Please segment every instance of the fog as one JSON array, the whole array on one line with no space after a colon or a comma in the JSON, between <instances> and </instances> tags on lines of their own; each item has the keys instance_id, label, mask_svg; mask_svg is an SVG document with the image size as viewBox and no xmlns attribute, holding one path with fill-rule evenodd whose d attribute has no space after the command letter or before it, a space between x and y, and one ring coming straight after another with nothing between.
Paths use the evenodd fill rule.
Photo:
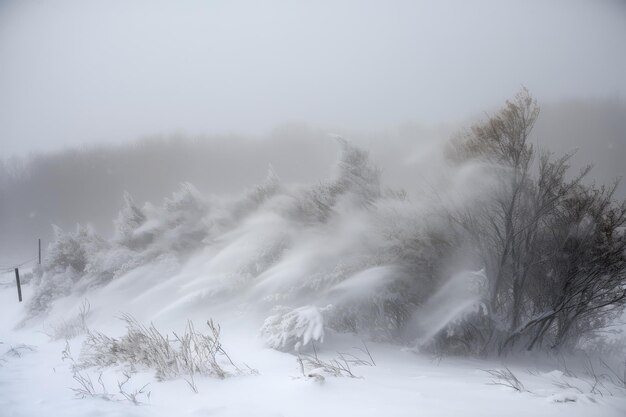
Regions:
<instances>
[{"instance_id":1,"label":"fog","mask_svg":"<svg viewBox=\"0 0 626 417\"><path fill-rule=\"evenodd\" d=\"M336 147L328 133L339 133L369 150L373 160L382 168L385 181L418 197L429 176L440 161L434 148L496 109L524 84L538 100L543 109L534 133L536 144L561 154L578 150L572 168L595 164L589 180L605 184L624 174L623 161L626 154L626 106L622 97L626 87L626 56L622 51L626 32L626 5L619 1L517 1L495 2L358 1L286 2L194 1L4 1L0 3L0 154L4 165L0 203L1 247L7 260L30 252L37 236L50 240L52 223L68 229L77 223L90 223L106 237L126 189L140 202L160 200L188 180L206 194L236 194L262 180L270 163L287 183L311 183L327 177L336 158ZM626 196L623 184L618 195Z\"/></svg>"},{"instance_id":2,"label":"fog","mask_svg":"<svg viewBox=\"0 0 626 417\"><path fill-rule=\"evenodd\" d=\"M235 133L263 137L283 123L304 123L334 131L339 129L386 130L408 122L429 125L467 120L495 108L525 85L542 104L574 98L621 98L626 90L626 56L622 50L626 32L626 4L622 1L444 1L318 1L314 2L196 1L25 1L0 1L0 138L3 156L53 150L83 144L127 142L141 137L182 132L190 135Z\"/></svg>"},{"instance_id":3,"label":"fog","mask_svg":"<svg viewBox=\"0 0 626 417\"><path fill-rule=\"evenodd\" d=\"M37 237L43 238L44 246L52 239L52 223L70 231L79 223L92 225L103 237L113 234L113 220L122 206L124 192L128 191L141 206L144 202L158 203L179 188L181 182L191 182L205 195L233 197L263 181L270 166L285 184L315 184L331 176L339 150L329 130L297 124L279 126L258 140L245 135L161 135L125 144L91 145L76 149L9 158L0 167L0 251L8 262L29 258L35 253ZM625 175L626 135L626 103L614 100L571 100L543 106L531 138L535 146L553 151L557 156L572 152L571 173L575 174L587 164L595 165L585 181L608 185ZM370 152L371 159L381 168L383 181L392 187L405 189L410 198L418 201L438 186L439 175L446 170L441 150L451 138L464 132L470 124L442 125L436 128L406 124L395 129L364 131L343 130L338 132ZM617 190L617 198L626 198L626 184L622 181Z\"/></svg>"}]
</instances>

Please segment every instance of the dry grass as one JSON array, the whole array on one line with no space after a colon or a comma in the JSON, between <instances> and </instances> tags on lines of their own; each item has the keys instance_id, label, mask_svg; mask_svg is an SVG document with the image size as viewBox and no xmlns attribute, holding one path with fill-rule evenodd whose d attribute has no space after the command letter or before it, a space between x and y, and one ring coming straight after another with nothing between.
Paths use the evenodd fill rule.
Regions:
<instances>
[{"instance_id":1,"label":"dry grass","mask_svg":"<svg viewBox=\"0 0 626 417\"><path fill-rule=\"evenodd\" d=\"M85 299L81 305L77 314L70 319L61 321L57 323L50 325L46 333L52 341L59 340L70 340L80 335L86 334L88 331L86 321L91 311L90 303Z\"/></svg>"},{"instance_id":2,"label":"dry grass","mask_svg":"<svg viewBox=\"0 0 626 417\"><path fill-rule=\"evenodd\" d=\"M323 381L323 374L336 377L340 377L359 378L353 373L352 366L376 366L369 350L364 342L364 348L353 348L367 356L368 359L360 357L356 354L344 353L338 352L338 357L326 361L319 358L314 342L312 345L313 354L298 355L298 361L303 376Z\"/></svg>"},{"instance_id":3,"label":"dry grass","mask_svg":"<svg viewBox=\"0 0 626 417\"><path fill-rule=\"evenodd\" d=\"M173 337L162 333L152 324L146 326L141 324L131 316L125 314L121 319L126 322L127 334L119 338L111 337L101 333L88 331L78 365L82 368L97 366L101 368L119 365L124 366L141 366L154 370L156 379L160 381L182 377L193 391L198 392L194 377L198 375L220 378L255 371L249 368L244 371L233 362L222 346L220 339L220 327L212 320L207 321L209 333L203 334L197 331L190 320L182 334L173 333Z\"/></svg>"}]
</instances>

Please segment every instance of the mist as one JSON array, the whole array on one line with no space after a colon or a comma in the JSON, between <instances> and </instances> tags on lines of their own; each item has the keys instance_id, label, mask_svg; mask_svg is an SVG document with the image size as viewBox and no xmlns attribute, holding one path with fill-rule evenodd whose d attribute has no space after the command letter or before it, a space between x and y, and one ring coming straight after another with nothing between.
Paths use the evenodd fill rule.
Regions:
<instances>
[{"instance_id":1,"label":"mist","mask_svg":"<svg viewBox=\"0 0 626 417\"><path fill-rule=\"evenodd\" d=\"M594 163L591 178L605 184L624 174L626 109L622 96L626 88L626 61L621 40L626 38L626 7L622 1L453 1L432 3L424 1L352 1L300 3L237 1L23 1L0 1L0 159L4 165L0 209L2 228L1 252L9 259L31 250L34 237L51 238L51 223L67 228L78 222L92 224L106 236L125 189L139 201L157 201L175 189L181 181L189 181L206 193L236 193L262 178L269 163L288 182L310 182L327 176L335 156L329 134L341 134L368 149L384 172L385 181L418 194L413 178L427 176L438 160L431 158L433 148L495 110L524 84L539 101L543 112L533 133L538 145L562 154L577 151L572 163L575 169Z\"/></svg>"},{"instance_id":2,"label":"mist","mask_svg":"<svg viewBox=\"0 0 626 417\"><path fill-rule=\"evenodd\" d=\"M49 151L85 144L124 143L143 137L179 132L190 136L232 134L266 137L276 125L305 123L332 132L342 129L369 131L391 129L403 124L434 125L467 121L496 108L524 84L542 104L571 99L622 99L626 86L623 41L626 37L626 6L619 0L517 1L389 1L256 2L252 1L93 1L63 0L51 2L28 0L0 2L0 152L4 157Z\"/></svg>"},{"instance_id":3,"label":"mist","mask_svg":"<svg viewBox=\"0 0 626 417\"><path fill-rule=\"evenodd\" d=\"M371 153L371 157L382 170L383 180L390 186L405 190L414 199L437 188L441 171L445 170L441 150L454 137L463 134L470 124L449 124L432 127L408 124L392 129L373 131L352 131L345 129L334 132L301 124L284 125L259 138L242 135L207 135L191 136L180 134L163 135L115 145L98 144L86 145L72 149L7 158L0 168L0 249L6 262L33 257L38 237L42 238L45 246L53 237L51 224L70 230L78 223L92 225L103 237L113 234L113 220L122 204L124 192L129 192L138 203L158 202L176 190L182 182L190 182L206 195L234 196L263 180L270 165L284 182L291 184L314 183L330 176L338 153L333 134L340 133ZM558 155L572 153L571 170L574 174L591 163L594 167L585 181L609 185L624 176L626 152L626 103L614 100L570 100L543 106L531 138L535 146L551 151ZM617 198L626 198L626 185L622 180L617 189Z\"/></svg>"}]
</instances>

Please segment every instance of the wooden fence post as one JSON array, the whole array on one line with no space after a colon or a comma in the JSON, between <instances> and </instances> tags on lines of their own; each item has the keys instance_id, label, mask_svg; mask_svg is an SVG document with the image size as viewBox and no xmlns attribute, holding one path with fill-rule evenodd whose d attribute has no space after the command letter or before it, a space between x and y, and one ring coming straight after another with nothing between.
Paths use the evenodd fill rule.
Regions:
<instances>
[{"instance_id":1,"label":"wooden fence post","mask_svg":"<svg viewBox=\"0 0 626 417\"><path fill-rule=\"evenodd\" d=\"M17 268L15 268L15 273L17 286L19 302L22 302L21 283L20 285L19 269Z\"/></svg>"}]
</instances>

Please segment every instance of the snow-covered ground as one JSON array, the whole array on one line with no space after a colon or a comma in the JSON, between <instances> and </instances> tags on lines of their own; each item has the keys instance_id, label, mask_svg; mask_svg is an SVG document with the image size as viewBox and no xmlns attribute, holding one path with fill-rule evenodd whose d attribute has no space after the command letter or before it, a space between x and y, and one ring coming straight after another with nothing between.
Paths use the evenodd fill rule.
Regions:
<instances>
[{"instance_id":1,"label":"snow-covered ground","mask_svg":"<svg viewBox=\"0 0 626 417\"><path fill-rule=\"evenodd\" d=\"M262 322L244 303L212 305L193 298L185 303L176 301L185 290L183 273L159 282L158 276L145 269L133 280L119 280L80 296L72 295L59 300L45 320L34 320L19 328L15 327L25 316L25 303L18 303L14 284L0 286L1 321L0 329L0 415L8 417L33 416L318 416L569 416L626 416L626 394L615 386L593 391L593 382L585 377L569 377L544 360L506 365L523 384L523 393L505 386L492 384L496 380L486 370L505 370L503 363L469 359L439 358L413 352L396 345L366 342L376 366L354 365L350 368L357 378L325 376L324 380L303 376L296 355L267 348L259 333ZM221 379L195 376L196 394L183 378L159 382L155 379L153 370L138 368L123 388L128 394L149 384L137 398L141 404L136 405L119 394L118 383L126 380L120 367L84 370L83 375L91 376L96 392L113 394L112 401L96 397L78 398L71 389L80 387L72 373L69 361L61 359L67 343L63 340L51 341L49 334L54 327L76 314L85 296L92 306L87 321L90 329L119 337L125 332L125 323L115 318L127 312L146 324L152 322L163 332L182 332L188 319L193 320L200 332L209 317L221 323L223 347L236 364L258 370ZM316 343L319 356L327 360L337 357L337 352L351 352L363 358L363 352L351 348L362 346L362 340L355 336L327 332L323 343ZM69 341L70 352L76 359L79 355L84 334ZM28 300L33 289L27 283L23 288L24 299ZM2 282L9 282L10 275L4 275ZM102 371L102 385L97 381Z\"/></svg>"},{"instance_id":2,"label":"snow-covered ground","mask_svg":"<svg viewBox=\"0 0 626 417\"><path fill-rule=\"evenodd\" d=\"M485 360L427 355L438 334L454 335L456 321L469 314L482 314L480 283L485 281L484 270L456 264L455 252L442 257L431 237L448 234L449 225L437 213L445 210L423 198L412 201L401 192L380 186L380 173L364 151L338 139L342 150L334 178L309 186L284 185L271 168L265 181L234 199L206 198L188 183L158 206L147 203L139 209L128 194L115 224L115 237L107 241L88 228L78 227L74 233L55 229L56 239L47 248L43 264L31 272L24 270L23 303L18 303L12 273L0 275L0 417L39 416L360 416L626 416L626 388L619 380L624 364L608 369L597 358L591 359L534 356ZM448 182L460 202L470 197L457 190L467 188L468 172ZM190 320L196 332L187 339Z\"/></svg>"}]
</instances>

